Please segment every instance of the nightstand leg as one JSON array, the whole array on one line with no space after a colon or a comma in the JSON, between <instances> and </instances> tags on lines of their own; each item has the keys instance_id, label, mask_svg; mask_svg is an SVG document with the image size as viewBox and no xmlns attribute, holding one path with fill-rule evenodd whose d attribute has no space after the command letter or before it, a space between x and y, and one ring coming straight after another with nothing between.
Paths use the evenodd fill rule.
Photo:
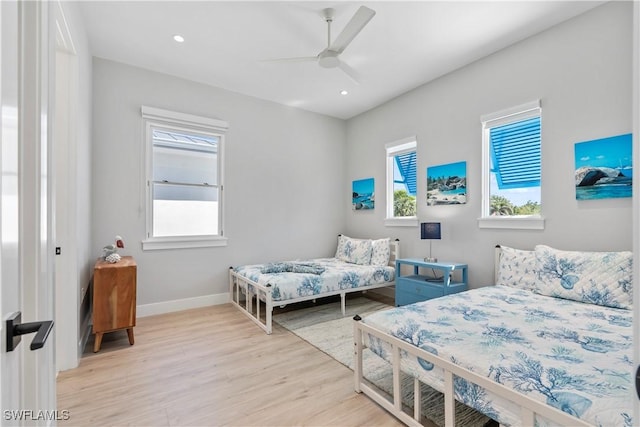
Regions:
<instances>
[{"instance_id":1,"label":"nightstand leg","mask_svg":"<svg viewBox=\"0 0 640 427\"><path fill-rule=\"evenodd\" d=\"M99 351L100 349L103 336L103 333L99 332L96 332L95 335L94 346L94 350L93 348L94 353Z\"/></svg>"},{"instance_id":2,"label":"nightstand leg","mask_svg":"<svg viewBox=\"0 0 640 427\"><path fill-rule=\"evenodd\" d=\"M130 345L133 345L134 343L134 339L133 328L128 328L127 331L127 333Z\"/></svg>"}]
</instances>

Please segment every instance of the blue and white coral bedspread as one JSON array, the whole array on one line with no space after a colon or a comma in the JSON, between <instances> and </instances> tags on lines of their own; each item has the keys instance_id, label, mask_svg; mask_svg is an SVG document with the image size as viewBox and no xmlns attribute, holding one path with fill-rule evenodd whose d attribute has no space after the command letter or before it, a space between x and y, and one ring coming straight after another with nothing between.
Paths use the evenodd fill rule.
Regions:
<instances>
[{"instance_id":1,"label":"blue and white coral bedspread","mask_svg":"<svg viewBox=\"0 0 640 427\"><path fill-rule=\"evenodd\" d=\"M261 285L271 284L273 301L285 301L313 295L321 296L326 293L374 285L393 281L395 277L395 268L388 266L361 265L349 263L332 258L317 259L301 261L291 261L284 263L248 265L235 267L233 271ZM287 271L266 273L262 271L275 271L288 264L305 267L314 272L308 273ZM321 274L315 274L321 270ZM303 271L303 267L298 270Z\"/></svg>"},{"instance_id":2,"label":"blue and white coral bedspread","mask_svg":"<svg viewBox=\"0 0 640 427\"><path fill-rule=\"evenodd\" d=\"M364 322L524 394L567 412L596 426L632 426L631 374L632 366L632 311L595 305L535 294L529 291L505 286L491 286L375 313L364 318ZM505 425L520 424L517 407L477 386L456 377L454 384L456 399L484 413ZM421 359L411 358L403 362L402 370L418 378L439 391L443 390L442 370ZM378 339L369 341L370 350L390 361L390 351ZM537 425L547 425L546 420L538 419Z\"/></svg>"}]
</instances>

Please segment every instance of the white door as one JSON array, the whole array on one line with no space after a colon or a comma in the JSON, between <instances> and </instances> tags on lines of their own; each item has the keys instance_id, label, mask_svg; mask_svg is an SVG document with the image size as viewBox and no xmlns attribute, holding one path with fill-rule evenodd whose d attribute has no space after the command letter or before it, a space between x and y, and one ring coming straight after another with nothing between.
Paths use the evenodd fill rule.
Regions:
<instances>
[{"instance_id":1,"label":"white door","mask_svg":"<svg viewBox=\"0 0 640 427\"><path fill-rule=\"evenodd\" d=\"M0 424L15 425L49 425L66 415L55 412L54 340L49 336L41 349L29 349L39 333L22 335L21 341L13 351L9 351L6 320L18 311L22 313L22 324L53 319L52 271L53 255L49 249L51 227L49 137L49 75L51 46L49 8L46 2L0 2L0 136L2 140L0 158L0 304L1 311L0 337L0 399L3 408Z\"/></svg>"},{"instance_id":2,"label":"white door","mask_svg":"<svg viewBox=\"0 0 640 427\"><path fill-rule=\"evenodd\" d=\"M1 146L0 157L0 189L1 193L0 206L0 304L2 316L0 338L6 335L4 321L6 315L19 307L20 297L19 283L18 222L18 123L17 99L18 95L18 35L18 8L15 2L0 2L0 66L0 100L1 104L0 129ZM21 370L21 351L23 346L16 351L10 353L6 351L6 340L2 338L0 374L0 390L3 409L20 408L20 394L15 392L21 390L18 372Z\"/></svg>"}]
</instances>

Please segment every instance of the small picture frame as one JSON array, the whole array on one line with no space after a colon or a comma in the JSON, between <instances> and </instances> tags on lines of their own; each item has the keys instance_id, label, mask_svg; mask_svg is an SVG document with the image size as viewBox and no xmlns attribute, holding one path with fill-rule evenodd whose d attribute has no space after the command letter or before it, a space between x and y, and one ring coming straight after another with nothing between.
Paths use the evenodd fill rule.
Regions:
<instances>
[{"instance_id":1,"label":"small picture frame","mask_svg":"<svg viewBox=\"0 0 640 427\"><path fill-rule=\"evenodd\" d=\"M352 181L352 206L353 210L367 210L374 209L375 207L374 178L369 178L365 179Z\"/></svg>"}]
</instances>

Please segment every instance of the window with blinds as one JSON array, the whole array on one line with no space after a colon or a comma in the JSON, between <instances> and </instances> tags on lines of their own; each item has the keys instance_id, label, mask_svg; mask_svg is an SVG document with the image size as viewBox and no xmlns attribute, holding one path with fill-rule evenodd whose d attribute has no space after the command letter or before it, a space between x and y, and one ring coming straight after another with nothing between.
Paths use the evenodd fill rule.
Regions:
<instances>
[{"instance_id":1,"label":"window with blinds","mask_svg":"<svg viewBox=\"0 0 640 427\"><path fill-rule=\"evenodd\" d=\"M394 174L397 177L393 180L395 185L407 191L407 193L415 197L417 193L416 172L416 151L405 153L394 156L395 165Z\"/></svg>"},{"instance_id":2,"label":"window with blinds","mask_svg":"<svg viewBox=\"0 0 640 427\"><path fill-rule=\"evenodd\" d=\"M509 189L540 186L541 157L540 140L540 116L528 119L490 128L490 148L492 167L492 172L495 173L498 189Z\"/></svg>"},{"instance_id":3,"label":"window with blinds","mask_svg":"<svg viewBox=\"0 0 640 427\"><path fill-rule=\"evenodd\" d=\"M399 225L401 224L388 222L394 219L414 219L416 214L417 176L416 156L417 142L415 137L410 137L386 145L387 165L387 225Z\"/></svg>"},{"instance_id":4,"label":"window with blinds","mask_svg":"<svg viewBox=\"0 0 640 427\"><path fill-rule=\"evenodd\" d=\"M483 116L481 120L483 127L483 152L485 157L483 172L484 189L483 204L483 217L521 217L541 215L541 111L539 100L531 103Z\"/></svg>"}]
</instances>

